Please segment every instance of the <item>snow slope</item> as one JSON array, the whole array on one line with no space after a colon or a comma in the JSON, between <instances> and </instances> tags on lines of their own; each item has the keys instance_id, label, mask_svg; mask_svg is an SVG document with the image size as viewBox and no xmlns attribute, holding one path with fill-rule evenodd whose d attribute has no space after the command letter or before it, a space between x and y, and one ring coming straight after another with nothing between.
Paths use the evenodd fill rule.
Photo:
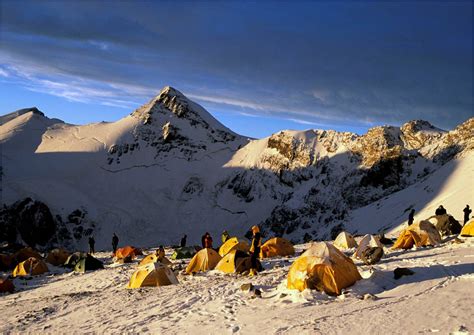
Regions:
<instances>
[{"instance_id":1,"label":"snow slope","mask_svg":"<svg viewBox=\"0 0 474 335\"><path fill-rule=\"evenodd\" d=\"M224 275L213 271L190 276L179 273L179 285L129 290L125 287L137 264L106 265L106 269L83 274L65 273L59 268L54 268L52 273L29 280L14 279L18 292L0 297L2 316L0 320L0 333L35 333L90 332L94 333L225 334L345 334L418 334L422 333L465 334L474 332L474 321L472 317L472 302L474 298L474 239L469 238L460 244L453 244L451 240L438 247L404 251L385 250L386 254L380 263L369 267L356 262L358 269L364 278L348 289L339 297L332 297L322 293L308 290L301 292L286 289L286 278L289 266L295 258L277 258L263 262L265 270L255 277ZM255 298L252 294L241 291L240 286L249 282L262 291L262 298ZM414 271L414 275L395 280L392 271L398 267L406 267ZM177 261L174 266L183 269L188 261ZM104 261L110 262L109 253L98 253ZM299 254L310 245L300 245L295 248Z\"/></svg>"},{"instance_id":2,"label":"snow slope","mask_svg":"<svg viewBox=\"0 0 474 335\"><path fill-rule=\"evenodd\" d=\"M384 214L384 222L366 226L362 207L376 203L398 191L418 185L442 168L442 178L448 178L454 160L462 165L474 148L474 119L470 119L452 131L441 130L424 121L411 121L400 127L386 126L374 127L364 135L328 130L282 131L264 139L251 140L234 133L222 125L201 107L171 87L165 87L155 98L120 121L79 126L48 118L34 107L0 117L2 188L1 203L7 206L28 196L45 203L69 235L58 241L73 248L85 248L89 234L94 234L98 248L106 248L114 231L131 245L146 246L161 244L176 244L184 233L188 234L190 243L196 244L206 230L216 237L225 229L242 236L251 225L260 225L264 234L284 236L294 241L328 239L345 227L356 232L369 228L393 227L402 223L406 217L392 217L392 213ZM445 203L467 203L473 198L470 193L443 191ZM471 175L467 168L452 176L454 188ZM447 208L458 213L458 207ZM423 201L432 201L427 194ZM397 208L397 215L406 208ZM79 216L81 222L70 219ZM436 206L437 198L429 206Z\"/></svg>"},{"instance_id":3,"label":"snow slope","mask_svg":"<svg viewBox=\"0 0 474 335\"><path fill-rule=\"evenodd\" d=\"M468 182L474 180L474 152L467 152L464 157L452 160L421 181L403 190L386 197L367 206L354 210L351 215L350 223L346 224L347 229L355 233L363 234L381 231L392 231L392 235L398 236L400 230L407 226L408 214L412 207L416 210L415 221L424 220L434 215L436 208L441 205L446 208L449 214L454 216L458 221L463 222L463 209L467 203L473 204L474 200L474 190Z\"/></svg>"}]
</instances>

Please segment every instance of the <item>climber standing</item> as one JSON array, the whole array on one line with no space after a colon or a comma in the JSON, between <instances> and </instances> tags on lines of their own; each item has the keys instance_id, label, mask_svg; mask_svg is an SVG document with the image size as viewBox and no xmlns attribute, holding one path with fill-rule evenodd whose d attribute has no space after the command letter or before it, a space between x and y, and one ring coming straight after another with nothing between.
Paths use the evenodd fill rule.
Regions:
<instances>
[{"instance_id":1,"label":"climber standing","mask_svg":"<svg viewBox=\"0 0 474 335\"><path fill-rule=\"evenodd\" d=\"M182 248L186 246L187 235L185 233L181 239L180 243L180 247L182 247Z\"/></svg>"},{"instance_id":2,"label":"climber standing","mask_svg":"<svg viewBox=\"0 0 474 335\"><path fill-rule=\"evenodd\" d=\"M161 262L165 257L165 251L163 246L161 244L156 252L157 260Z\"/></svg>"},{"instance_id":3,"label":"climber standing","mask_svg":"<svg viewBox=\"0 0 474 335\"><path fill-rule=\"evenodd\" d=\"M90 254L94 254L95 252L95 239L91 236L88 241L89 245L89 252Z\"/></svg>"},{"instance_id":4,"label":"climber standing","mask_svg":"<svg viewBox=\"0 0 474 335\"><path fill-rule=\"evenodd\" d=\"M465 205L467 206L463 209L464 215L464 225L469 221L469 217L472 212L472 211L469 206L470 205Z\"/></svg>"},{"instance_id":5,"label":"climber standing","mask_svg":"<svg viewBox=\"0 0 474 335\"><path fill-rule=\"evenodd\" d=\"M435 214L436 215L442 215L447 214L447 212L445 208L441 205L436 209Z\"/></svg>"},{"instance_id":6,"label":"climber standing","mask_svg":"<svg viewBox=\"0 0 474 335\"><path fill-rule=\"evenodd\" d=\"M408 219L408 225L409 227L412 223L413 225L414 219L415 209L412 209L409 214Z\"/></svg>"},{"instance_id":7,"label":"climber standing","mask_svg":"<svg viewBox=\"0 0 474 335\"><path fill-rule=\"evenodd\" d=\"M251 259L251 267L249 275L252 276L256 275L258 271L257 259L258 259L260 253L261 241L261 235L260 230L258 226L253 226L251 229L253 235L252 236L252 240L250 249Z\"/></svg>"},{"instance_id":8,"label":"climber standing","mask_svg":"<svg viewBox=\"0 0 474 335\"><path fill-rule=\"evenodd\" d=\"M117 249L119 240L118 236L114 233L112 239L113 254L115 254Z\"/></svg>"},{"instance_id":9,"label":"climber standing","mask_svg":"<svg viewBox=\"0 0 474 335\"><path fill-rule=\"evenodd\" d=\"M213 241L211 236L207 231L203 238L203 248L212 248L212 245Z\"/></svg>"}]
</instances>

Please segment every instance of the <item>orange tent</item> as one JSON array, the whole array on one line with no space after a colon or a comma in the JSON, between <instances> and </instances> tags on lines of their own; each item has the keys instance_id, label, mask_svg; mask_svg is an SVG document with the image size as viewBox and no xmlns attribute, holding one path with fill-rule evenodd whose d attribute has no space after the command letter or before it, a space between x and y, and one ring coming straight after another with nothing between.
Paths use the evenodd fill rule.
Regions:
<instances>
[{"instance_id":1,"label":"orange tent","mask_svg":"<svg viewBox=\"0 0 474 335\"><path fill-rule=\"evenodd\" d=\"M287 288L294 289L301 291L305 289L316 289L331 295L339 295L343 289L352 285L361 278L357 269L352 260L331 244L327 242L320 242L314 244L299 257L295 261L290 267L287 280Z\"/></svg>"},{"instance_id":2,"label":"orange tent","mask_svg":"<svg viewBox=\"0 0 474 335\"><path fill-rule=\"evenodd\" d=\"M14 286L13 282L6 278L5 279L1 278L0 279L0 293L9 292L9 293L13 293L14 291Z\"/></svg>"},{"instance_id":3,"label":"orange tent","mask_svg":"<svg viewBox=\"0 0 474 335\"><path fill-rule=\"evenodd\" d=\"M222 258L214 249L208 248L204 248L194 255L186 269L186 274L196 273L202 271L204 272L209 270L213 270Z\"/></svg>"},{"instance_id":4,"label":"orange tent","mask_svg":"<svg viewBox=\"0 0 474 335\"><path fill-rule=\"evenodd\" d=\"M437 245L441 243L441 237L438 231L434 225L429 221L425 220L413 224L406 229L402 231L397 240L393 245L392 249L410 249L415 245L418 247L432 245L432 246Z\"/></svg>"},{"instance_id":5,"label":"orange tent","mask_svg":"<svg viewBox=\"0 0 474 335\"><path fill-rule=\"evenodd\" d=\"M264 243L261 247L260 258L266 258L280 256L289 256L295 254L295 250L293 244L289 241L283 238L276 237L271 239L270 239Z\"/></svg>"},{"instance_id":6,"label":"orange tent","mask_svg":"<svg viewBox=\"0 0 474 335\"><path fill-rule=\"evenodd\" d=\"M116 250L115 257L118 259L126 258L128 257L132 259L136 258L137 255L143 255L142 251L139 249L132 246L125 246L127 247L120 248Z\"/></svg>"},{"instance_id":7,"label":"orange tent","mask_svg":"<svg viewBox=\"0 0 474 335\"><path fill-rule=\"evenodd\" d=\"M45 260L46 262L51 264L55 266L59 266L64 264L67 260L70 255L66 250L62 249L52 249L48 254Z\"/></svg>"},{"instance_id":8,"label":"orange tent","mask_svg":"<svg viewBox=\"0 0 474 335\"><path fill-rule=\"evenodd\" d=\"M237 237L233 237L229 239L219 248L219 254L222 258L223 257L231 251L233 250L237 250L245 252L248 252L250 248L247 242L243 240L239 241Z\"/></svg>"},{"instance_id":9,"label":"orange tent","mask_svg":"<svg viewBox=\"0 0 474 335\"><path fill-rule=\"evenodd\" d=\"M34 258L35 257L31 257L26 260L18 264L13 271L13 277L20 276L32 276L41 274L49 271L49 270L45 262L40 259Z\"/></svg>"},{"instance_id":10,"label":"orange tent","mask_svg":"<svg viewBox=\"0 0 474 335\"><path fill-rule=\"evenodd\" d=\"M133 273L128 285L127 284L127 288L138 288L148 286L162 286L175 284L179 283L177 278L173 271L166 266L160 263L148 263L147 265L141 266Z\"/></svg>"},{"instance_id":11,"label":"orange tent","mask_svg":"<svg viewBox=\"0 0 474 335\"><path fill-rule=\"evenodd\" d=\"M222 258L217 264L214 269L226 273L240 273L238 274L244 273L250 271L252 265L251 262L251 258L248 254L244 252L239 250L233 249ZM261 267L261 263L257 260L258 267Z\"/></svg>"}]
</instances>

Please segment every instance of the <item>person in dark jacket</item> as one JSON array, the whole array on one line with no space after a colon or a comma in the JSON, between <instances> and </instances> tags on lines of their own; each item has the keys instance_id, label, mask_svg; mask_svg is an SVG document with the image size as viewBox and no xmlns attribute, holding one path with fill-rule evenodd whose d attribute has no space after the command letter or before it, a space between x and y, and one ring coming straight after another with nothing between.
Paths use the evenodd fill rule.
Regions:
<instances>
[{"instance_id":1,"label":"person in dark jacket","mask_svg":"<svg viewBox=\"0 0 474 335\"><path fill-rule=\"evenodd\" d=\"M88 241L89 245L89 252L90 254L94 254L95 252L95 239L91 236Z\"/></svg>"},{"instance_id":2,"label":"person in dark jacket","mask_svg":"<svg viewBox=\"0 0 474 335\"><path fill-rule=\"evenodd\" d=\"M409 225L413 224L414 220L415 209L412 209L409 214L408 219L408 225L411 226Z\"/></svg>"},{"instance_id":3,"label":"person in dark jacket","mask_svg":"<svg viewBox=\"0 0 474 335\"><path fill-rule=\"evenodd\" d=\"M469 221L469 217L472 212L472 211L469 206L470 205L465 205L467 206L463 209L464 215L464 224L465 224Z\"/></svg>"},{"instance_id":4,"label":"person in dark jacket","mask_svg":"<svg viewBox=\"0 0 474 335\"><path fill-rule=\"evenodd\" d=\"M253 226L251 229L253 236L250 248L251 260L251 267L249 275L252 276L256 275L258 271L257 259L258 259L260 253L261 243L262 240L260 231L258 226Z\"/></svg>"},{"instance_id":5,"label":"person in dark jacket","mask_svg":"<svg viewBox=\"0 0 474 335\"><path fill-rule=\"evenodd\" d=\"M436 215L442 215L447 214L447 212L445 208L441 205L436 209L435 214Z\"/></svg>"},{"instance_id":6,"label":"person in dark jacket","mask_svg":"<svg viewBox=\"0 0 474 335\"><path fill-rule=\"evenodd\" d=\"M208 233L207 232L204 236L203 244L203 248L212 248L212 245L213 241L211 235Z\"/></svg>"},{"instance_id":7,"label":"person in dark jacket","mask_svg":"<svg viewBox=\"0 0 474 335\"><path fill-rule=\"evenodd\" d=\"M112 238L112 242L113 252L115 254L117 249L119 240L118 236L114 233Z\"/></svg>"},{"instance_id":8,"label":"person in dark jacket","mask_svg":"<svg viewBox=\"0 0 474 335\"><path fill-rule=\"evenodd\" d=\"M180 244L181 247L185 247L186 245L187 236L185 233L184 235L181 239Z\"/></svg>"}]
</instances>

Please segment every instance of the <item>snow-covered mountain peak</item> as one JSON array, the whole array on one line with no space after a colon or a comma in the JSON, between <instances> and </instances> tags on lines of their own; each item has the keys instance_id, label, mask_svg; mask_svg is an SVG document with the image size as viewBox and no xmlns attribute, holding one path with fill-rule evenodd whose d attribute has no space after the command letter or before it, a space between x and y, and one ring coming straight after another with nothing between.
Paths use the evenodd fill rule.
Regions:
<instances>
[{"instance_id":1,"label":"snow-covered mountain peak","mask_svg":"<svg viewBox=\"0 0 474 335\"><path fill-rule=\"evenodd\" d=\"M443 133L447 131L441 129L434 126L429 122L424 120L412 120L402 125L401 129L403 133L404 132L408 131L415 132L428 132Z\"/></svg>"},{"instance_id":2,"label":"snow-covered mountain peak","mask_svg":"<svg viewBox=\"0 0 474 335\"><path fill-rule=\"evenodd\" d=\"M29 113L32 115L36 115L38 116L45 117L44 113L43 113L36 107L28 107L30 108L25 108L17 110L11 113L4 115L0 117L0 125L2 125L14 119Z\"/></svg>"},{"instance_id":3,"label":"snow-covered mountain peak","mask_svg":"<svg viewBox=\"0 0 474 335\"><path fill-rule=\"evenodd\" d=\"M161 129L166 126L168 130L172 128L183 136L197 139L203 136L212 142L224 142L233 141L239 136L219 122L201 106L187 98L184 94L172 87L166 86L161 90L159 94L148 103L139 108L130 115L141 120L144 125L153 125Z\"/></svg>"},{"instance_id":4,"label":"snow-covered mountain peak","mask_svg":"<svg viewBox=\"0 0 474 335\"><path fill-rule=\"evenodd\" d=\"M401 137L407 149L419 149L425 146L429 145L438 140L447 132L434 126L427 121L421 120L413 120L402 125L400 129L402 133Z\"/></svg>"}]
</instances>

